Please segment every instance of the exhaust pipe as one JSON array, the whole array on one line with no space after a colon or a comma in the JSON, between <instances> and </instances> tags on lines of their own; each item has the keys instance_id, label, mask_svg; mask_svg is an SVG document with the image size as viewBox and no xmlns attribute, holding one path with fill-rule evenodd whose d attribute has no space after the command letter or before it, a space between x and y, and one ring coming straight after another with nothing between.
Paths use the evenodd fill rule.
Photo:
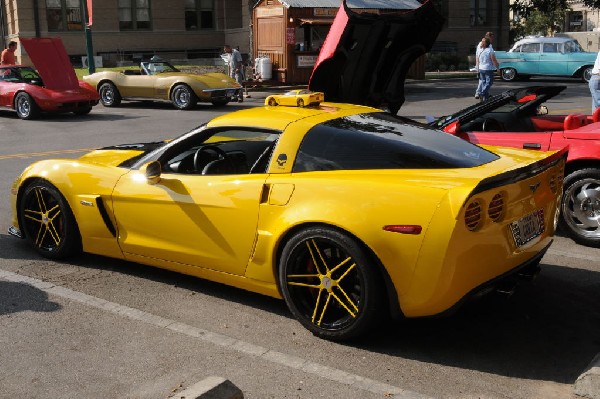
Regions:
<instances>
[{"instance_id":1,"label":"exhaust pipe","mask_svg":"<svg viewBox=\"0 0 600 399\"><path fill-rule=\"evenodd\" d=\"M509 298L514 294L517 285L517 281L513 279L509 279L501 283L496 287L495 292L496 293L508 299Z\"/></svg>"}]
</instances>

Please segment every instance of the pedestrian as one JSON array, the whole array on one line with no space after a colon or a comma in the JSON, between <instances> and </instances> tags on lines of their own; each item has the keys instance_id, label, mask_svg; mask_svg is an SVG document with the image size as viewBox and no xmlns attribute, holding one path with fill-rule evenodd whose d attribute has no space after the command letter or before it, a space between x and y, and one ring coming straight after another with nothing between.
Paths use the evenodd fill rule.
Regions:
<instances>
[{"instance_id":1,"label":"pedestrian","mask_svg":"<svg viewBox=\"0 0 600 399\"><path fill-rule=\"evenodd\" d=\"M494 34L495 33L487 31L484 37L488 38L490 42L490 46L489 46L493 51L493 44ZM475 99L480 99L481 87L480 79L475 94ZM476 45L476 59L478 58L481 50L480 43L482 42L478 42ZM478 78L479 80L479 76L478 74Z\"/></svg>"},{"instance_id":2,"label":"pedestrian","mask_svg":"<svg viewBox=\"0 0 600 399\"><path fill-rule=\"evenodd\" d=\"M13 41L10 41L8 47L2 51L0 58L0 65L15 65L16 63L16 58L14 54L17 48L17 42Z\"/></svg>"},{"instance_id":3,"label":"pedestrian","mask_svg":"<svg viewBox=\"0 0 600 399\"><path fill-rule=\"evenodd\" d=\"M479 96L481 101L487 100L490 96L489 92L492 85L493 85L494 75L499 65L492 47L491 47L489 38L484 37L481 41L480 46L480 50L476 59L476 68L479 74Z\"/></svg>"},{"instance_id":4,"label":"pedestrian","mask_svg":"<svg viewBox=\"0 0 600 399\"><path fill-rule=\"evenodd\" d=\"M589 81L589 88L591 93L592 99L592 115L596 109L600 106L600 54L599 52L596 58L591 77Z\"/></svg>"},{"instance_id":5,"label":"pedestrian","mask_svg":"<svg viewBox=\"0 0 600 399\"><path fill-rule=\"evenodd\" d=\"M241 54L238 50L233 48L229 45L224 45L224 52L229 54L229 60L228 64L229 72L229 76L236 80L240 85L243 85L244 76L243 65L243 60ZM238 102L243 102L243 90L238 90Z\"/></svg>"}]
</instances>

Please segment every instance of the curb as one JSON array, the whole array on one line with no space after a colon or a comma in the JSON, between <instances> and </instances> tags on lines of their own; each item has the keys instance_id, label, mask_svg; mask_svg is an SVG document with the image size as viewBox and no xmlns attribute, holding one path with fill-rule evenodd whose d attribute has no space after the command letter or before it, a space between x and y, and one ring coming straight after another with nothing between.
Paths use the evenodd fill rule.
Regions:
<instances>
[{"instance_id":1,"label":"curb","mask_svg":"<svg viewBox=\"0 0 600 399\"><path fill-rule=\"evenodd\" d=\"M183 399L243 399L243 394L241 390L230 381L221 377L211 376L189 387L182 391L175 394L170 398Z\"/></svg>"},{"instance_id":2,"label":"curb","mask_svg":"<svg viewBox=\"0 0 600 399\"><path fill-rule=\"evenodd\" d=\"M591 362L584 372L578 377L574 385L574 393L578 396L591 399L600 399L600 352Z\"/></svg>"}]
</instances>

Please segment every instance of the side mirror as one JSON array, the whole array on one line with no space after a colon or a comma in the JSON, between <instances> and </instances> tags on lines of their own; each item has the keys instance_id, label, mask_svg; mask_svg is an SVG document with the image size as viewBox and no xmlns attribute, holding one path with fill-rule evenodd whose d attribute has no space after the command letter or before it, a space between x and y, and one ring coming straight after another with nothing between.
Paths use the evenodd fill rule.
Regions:
<instances>
[{"instance_id":1,"label":"side mirror","mask_svg":"<svg viewBox=\"0 0 600 399\"><path fill-rule=\"evenodd\" d=\"M537 111L537 115L547 115L549 112L548 108L544 105L542 105L538 107Z\"/></svg>"},{"instance_id":2,"label":"side mirror","mask_svg":"<svg viewBox=\"0 0 600 399\"><path fill-rule=\"evenodd\" d=\"M156 161L152 161L144 165L140 168L140 172L144 174L148 183L153 185L158 183L161 178L161 174L162 170L160 162Z\"/></svg>"}]
</instances>

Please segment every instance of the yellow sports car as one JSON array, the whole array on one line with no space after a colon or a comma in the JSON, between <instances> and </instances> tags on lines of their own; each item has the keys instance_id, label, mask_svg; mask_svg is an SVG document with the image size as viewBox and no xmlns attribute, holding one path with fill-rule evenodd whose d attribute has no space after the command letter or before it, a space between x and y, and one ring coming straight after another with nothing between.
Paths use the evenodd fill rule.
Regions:
<instances>
[{"instance_id":1,"label":"yellow sports car","mask_svg":"<svg viewBox=\"0 0 600 399\"><path fill-rule=\"evenodd\" d=\"M281 95L274 95L268 96L265 100L265 105L274 106L282 105L287 106L295 106L302 107L312 105L317 105L324 101L324 94L321 92L314 92L303 89L289 91Z\"/></svg>"},{"instance_id":2,"label":"yellow sports car","mask_svg":"<svg viewBox=\"0 0 600 399\"><path fill-rule=\"evenodd\" d=\"M515 280L518 275L533 275L554 234L562 185L566 151L547 153L505 148L482 148L445 133L408 123L400 118L370 107L327 102L312 108L268 107L255 108L224 115L169 142L113 146L96 150L76 159L43 160L30 165L12 185L13 224L10 234L27 239L40 254L56 260L83 251L164 268L284 299L293 315L315 335L332 340L350 339L375 327L384 315L418 317L450 312L467 298Z\"/></svg>"},{"instance_id":3,"label":"yellow sports car","mask_svg":"<svg viewBox=\"0 0 600 399\"><path fill-rule=\"evenodd\" d=\"M100 96L100 101L104 106L111 107L119 106L122 99L143 100L153 99L171 101L176 108L183 110L190 110L199 102L209 102L217 106L223 106L237 96L242 87L233 79L222 73L195 74L182 72L167 62L152 60L148 62L141 62L139 70L109 71L98 72L90 75L84 76L83 79L97 89Z\"/></svg>"}]
</instances>

